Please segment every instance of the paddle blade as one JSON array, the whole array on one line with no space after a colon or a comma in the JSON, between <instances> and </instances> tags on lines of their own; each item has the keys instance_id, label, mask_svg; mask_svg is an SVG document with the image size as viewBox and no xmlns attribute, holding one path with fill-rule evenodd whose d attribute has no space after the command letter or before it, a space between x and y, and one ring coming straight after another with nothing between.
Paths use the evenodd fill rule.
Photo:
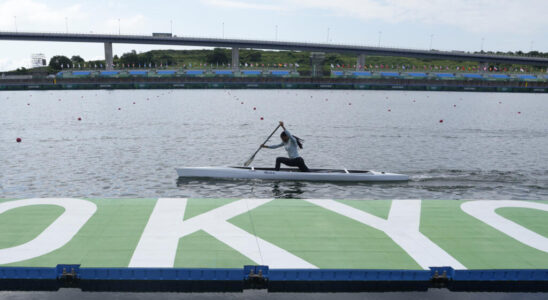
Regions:
<instances>
[{"instance_id":1,"label":"paddle blade","mask_svg":"<svg viewBox=\"0 0 548 300\"><path fill-rule=\"evenodd\" d=\"M255 155L254 155L248 159L244 164L244 167L248 167L254 159Z\"/></svg>"}]
</instances>

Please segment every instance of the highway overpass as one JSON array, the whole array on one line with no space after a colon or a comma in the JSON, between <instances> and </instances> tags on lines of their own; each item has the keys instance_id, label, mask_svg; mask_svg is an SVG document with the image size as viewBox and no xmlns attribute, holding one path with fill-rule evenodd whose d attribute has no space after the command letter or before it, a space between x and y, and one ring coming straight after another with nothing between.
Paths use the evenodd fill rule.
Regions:
<instances>
[{"instance_id":1,"label":"highway overpass","mask_svg":"<svg viewBox=\"0 0 548 300\"><path fill-rule=\"evenodd\" d=\"M112 43L190 46L219 47L232 48L232 65L237 69L239 65L239 54L238 49L243 48L321 52L351 53L358 56L357 64L365 65L365 55L409 57L426 59L468 61L475 61L483 63L517 64L539 66L548 66L548 58L543 58L520 56L511 56L488 54L475 54L457 51L417 50L413 49L378 47L324 43L297 42L258 40L251 40L224 38L213 38L162 36L126 35L100 34L60 33L19 32L0 32L0 40L62 42L105 43L105 61L108 66L112 67ZM312 59L313 63L321 63L321 59Z\"/></svg>"}]
</instances>

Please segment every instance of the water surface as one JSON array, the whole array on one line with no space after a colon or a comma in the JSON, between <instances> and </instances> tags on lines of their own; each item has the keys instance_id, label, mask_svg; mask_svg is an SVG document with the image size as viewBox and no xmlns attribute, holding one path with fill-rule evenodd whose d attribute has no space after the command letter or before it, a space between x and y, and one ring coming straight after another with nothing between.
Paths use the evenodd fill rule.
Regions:
<instances>
[{"instance_id":1,"label":"water surface","mask_svg":"<svg viewBox=\"0 0 548 300\"><path fill-rule=\"evenodd\" d=\"M56 91L0 92L0 198L40 197L266 197L386 199L403 198L458 199L547 199L548 192L548 94L371 91L290 90L122 90L118 91ZM241 165L274 128L279 120L284 120L291 131L305 140L305 149L300 152L310 167L367 169L408 174L412 177L409 183L345 184L294 182L177 180L174 168L184 166L208 166ZM257 155L254 166L272 166L276 156L286 155L282 149L272 150L264 149ZM276 134L270 143L279 142ZM23 138L21 143L15 143L17 137Z\"/></svg>"}]
</instances>

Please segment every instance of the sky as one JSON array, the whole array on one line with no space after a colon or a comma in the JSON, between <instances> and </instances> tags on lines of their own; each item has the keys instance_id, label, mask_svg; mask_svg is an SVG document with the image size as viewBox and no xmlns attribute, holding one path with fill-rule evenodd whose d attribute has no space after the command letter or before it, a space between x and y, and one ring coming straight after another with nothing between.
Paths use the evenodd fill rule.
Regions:
<instances>
[{"instance_id":1,"label":"sky","mask_svg":"<svg viewBox=\"0 0 548 300\"><path fill-rule=\"evenodd\" d=\"M29 0L0 0L0 31L18 31L41 32L117 33L149 35L153 32L172 32L179 36L222 37L230 37L272 40L307 41L343 44L378 45L422 49L478 51L482 49L486 51L528 51L532 50L548 52L548 0L294 0L196 0L192 1L142 0L49 1ZM103 44L91 43L28 42L0 41L0 71L10 70L20 67L29 67L31 54L44 53L48 59L55 55L79 55L88 60L105 58ZM114 53L120 55L133 49L139 52L155 49L189 49L186 47L113 44Z\"/></svg>"}]
</instances>

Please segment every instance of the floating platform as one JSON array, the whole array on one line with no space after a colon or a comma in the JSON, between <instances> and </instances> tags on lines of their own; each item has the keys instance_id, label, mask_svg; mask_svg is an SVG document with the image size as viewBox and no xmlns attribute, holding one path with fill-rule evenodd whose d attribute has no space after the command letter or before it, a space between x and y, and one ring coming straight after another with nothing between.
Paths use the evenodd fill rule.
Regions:
<instances>
[{"instance_id":1,"label":"floating platform","mask_svg":"<svg viewBox=\"0 0 548 300\"><path fill-rule=\"evenodd\" d=\"M34 199L0 200L0 290L55 290L61 287L75 287L91 291L175 291L188 292L211 291L240 291L247 288L265 288L271 291L353 291L424 290L435 287L444 287L454 290L487 291L548 291L548 201L486 200L461 201L451 200L424 200L234 199L196 199L174 198L146 199L103 199L38 198Z\"/></svg>"}]
</instances>

